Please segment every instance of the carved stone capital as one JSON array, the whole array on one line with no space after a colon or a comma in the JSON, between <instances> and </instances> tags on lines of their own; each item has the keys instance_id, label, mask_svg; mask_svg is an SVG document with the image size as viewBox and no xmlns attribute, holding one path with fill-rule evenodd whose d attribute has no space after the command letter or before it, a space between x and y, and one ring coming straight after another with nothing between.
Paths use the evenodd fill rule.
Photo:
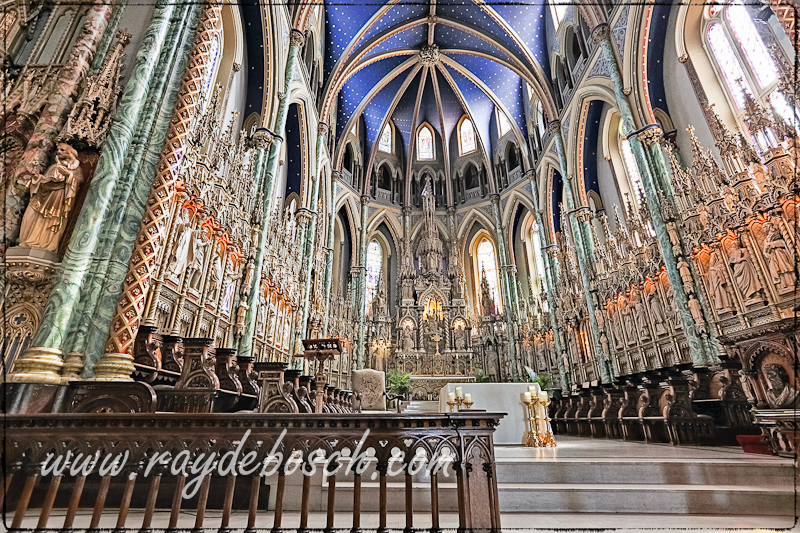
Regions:
<instances>
[{"instance_id":1,"label":"carved stone capital","mask_svg":"<svg viewBox=\"0 0 800 533\"><path fill-rule=\"evenodd\" d=\"M434 44L428 45L423 45L419 53L418 59L420 63L424 66L432 66L439 62L440 58L440 54L438 45Z\"/></svg>"},{"instance_id":2,"label":"carved stone capital","mask_svg":"<svg viewBox=\"0 0 800 533\"><path fill-rule=\"evenodd\" d=\"M500 201L500 195L496 193L492 194L491 193L490 198L491 202L495 205L499 205Z\"/></svg>"},{"instance_id":3,"label":"carved stone capital","mask_svg":"<svg viewBox=\"0 0 800 533\"><path fill-rule=\"evenodd\" d=\"M404 206L402 209L402 214L405 216L411 215L410 214L412 210L410 206Z\"/></svg>"},{"instance_id":4,"label":"carved stone capital","mask_svg":"<svg viewBox=\"0 0 800 533\"><path fill-rule=\"evenodd\" d=\"M333 170L331 174L331 178L332 182L335 182L340 180L341 178L341 171L337 170Z\"/></svg>"},{"instance_id":5,"label":"carved stone capital","mask_svg":"<svg viewBox=\"0 0 800 533\"><path fill-rule=\"evenodd\" d=\"M660 144L661 140L663 137L663 130L656 123L637 133L637 138L648 148L654 145Z\"/></svg>"},{"instance_id":6,"label":"carved stone capital","mask_svg":"<svg viewBox=\"0 0 800 533\"><path fill-rule=\"evenodd\" d=\"M371 199L368 195L363 195L365 196L361 196L361 204L363 205L367 205L369 204Z\"/></svg>"},{"instance_id":7,"label":"carved stone capital","mask_svg":"<svg viewBox=\"0 0 800 533\"><path fill-rule=\"evenodd\" d=\"M323 137L328 135L330 127L326 123L322 122L319 122L318 125L318 135L323 136Z\"/></svg>"},{"instance_id":8,"label":"carved stone capital","mask_svg":"<svg viewBox=\"0 0 800 533\"><path fill-rule=\"evenodd\" d=\"M604 23L597 26L592 30L591 36L592 42L599 45L602 41L606 41L610 39L610 29L608 25Z\"/></svg>"},{"instance_id":9,"label":"carved stone capital","mask_svg":"<svg viewBox=\"0 0 800 533\"><path fill-rule=\"evenodd\" d=\"M305 37L303 33L299 30L293 29L290 34L289 43L290 41L290 46L298 47L302 47L305 43Z\"/></svg>"},{"instance_id":10,"label":"carved stone capital","mask_svg":"<svg viewBox=\"0 0 800 533\"><path fill-rule=\"evenodd\" d=\"M260 128L255 131L252 137L253 144L256 148L265 149L265 150L269 148L275 140L275 136L268 130L264 128Z\"/></svg>"},{"instance_id":11,"label":"carved stone capital","mask_svg":"<svg viewBox=\"0 0 800 533\"><path fill-rule=\"evenodd\" d=\"M552 136L556 135L560 130L560 122L557 120L555 120L548 123L547 128L547 133Z\"/></svg>"},{"instance_id":12,"label":"carved stone capital","mask_svg":"<svg viewBox=\"0 0 800 533\"><path fill-rule=\"evenodd\" d=\"M310 220L313 213L309 209L303 208L299 208L296 213L296 218L299 224L305 225Z\"/></svg>"},{"instance_id":13,"label":"carved stone capital","mask_svg":"<svg viewBox=\"0 0 800 533\"><path fill-rule=\"evenodd\" d=\"M237 72L241 70L241 63L237 62L234 62L232 65L232 70L235 72Z\"/></svg>"},{"instance_id":14,"label":"carved stone capital","mask_svg":"<svg viewBox=\"0 0 800 533\"><path fill-rule=\"evenodd\" d=\"M453 216L451 215L455 214L456 208L453 206L448 206L447 209L447 214Z\"/></svg>"}]
</instances>

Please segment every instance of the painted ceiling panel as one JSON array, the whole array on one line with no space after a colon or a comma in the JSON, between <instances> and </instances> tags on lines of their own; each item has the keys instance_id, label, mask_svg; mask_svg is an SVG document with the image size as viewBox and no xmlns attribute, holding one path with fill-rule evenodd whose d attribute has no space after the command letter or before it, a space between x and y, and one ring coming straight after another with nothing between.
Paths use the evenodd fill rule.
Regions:
<instances>
[{"instance_id":1,"label":"painted ceiling panel","mask_svg":"<svg viewBox=\"0 0 800 533\"><path fill-rule=\"evenodd\" d=\"M484 82L510 113L512 118L524 134L526 133L526 122L525 118L521 77L513 71L495 61L481 57L465 54L447 54L464 66L480 80Z\"/></svg>"},{"instance_id":2,"label":"painted ceiling panel","mask_svg":"<svg viewBox=\"0 0 800 533\"><path fill-rule=\"evenodd\" d=\"M365 57L369 57L384 52L396 49L409 49L407 48L417 49L427 42L428 28L426 24L422 24L399 33L382 42L377 46L371 49Z\"/></svg>"},{"instance_id":3,"label":"painted ceiling panel","mask_svg":"<svg viewBox=\"0 0 800 533\"><path fill-rule=\"evenodd\" d=\"M345 85L339 95L339 99L337 123L337 137L341 137L347 122L361 102L368 94L388 73L408 59L408 56L398 56L384 59L364 68L351 77Z\"/></svg>"},{"instance_id":4,"label":"painted ceiling panel","mask_svg":"<svg viewBox=\"0 0 800 533\"><path fill-rule=\"evenodd\" d=\"M356 49L375 36L382 34L388 29L402 23L423 17L429 12L429 5L426 3L415 2L413 3L401 3L396 5L379 20L375 25L365 32L357 44Z\"/></svg>"},{"instance_id":5,"label":"painted ceiling panel","mask_svg":"<svg viewBox=\"0 0 800 533\"><path fill-rule=\"evenodd\" d=\"M442 131L437 102L432 80L429 74L426 83L423 95L423 99L420 106L419 118L419 122L427 121L436 131L441 136Z\"/></svg>"},{"instance_id":6,"label":"painted ceiling panel","mask_svg":"<svg viewBox=\"0 0 800 533\"><path fill-rule=\"evenodd\" d=\"M441 3L437 4L437 14L463 23L469 26L477 28L495 38L509 48L519 51L519 48L501 26L471 0L450 0L445 3ZM479 40L475 36L474 39Z\"/></svg>"},{"instance_id":7,"label":"painted ceiling panel","mask_svg":"<svg viewBox=\"0 0 800 533\"><path fill-rule=\"evenodd\" d=\"M490 150L490 120L494 105L490 98L479 88L453 68L445 67L463 96L473 117L475 129L480 133L481 140L489 153Z\"/></svg>"},{"instance_id":8,"label":"painted ceiling panel","mask_svg":"<svg viewBox=\"0 0 800 533\"><path fill-rule=\"evenodd\" d=\"M504 60L509 61L508 56L502 52L496 47L485 41L456 28L442 24L437 24L435 31L435 42L443 49L459 49L476 51L486 53Z\"/></svg>"},{"instance_id":9,"label":"painted ceiling panel","mask_svg":"<svg viewBox=\"0 0 800 533\"><path fill-rule=\"evenodd\" d=\"M401 135L405 148L405 154L409 151L413 125L413 115L416 97L423 69L420 69L420 71L409 85L406 91L401 98L393 114L392 119L398 131Z\"/></svg>"},{"instance_id":10,"label":"painted ceiling panel","mask_svg":"<svg viewBox=\"0 0 800 533\"><path fill-rule=\"evenodd\" d=\"M441 97L442 112L445 131L443 135L444 139L448 144L452 132L460 119L465 113L458 98L448 83L437 68L437 79Z\"/></svg>"},{"instance_id":11,"label":"painted ceiling panel","mask_svg":"<svg viewBox=\"0 0 800 533\"><path fill-rule=\"evenodd\" d=\"M547 10L547 3L540 0L516 0L512 2L502 2L492 3L491 7L512 27L514 31L531 52L534 57L544 68L545 72L549 72L548 54L546 48L546 21L545 14Z\"/></svg>"},{"instance_id":12,"label":"painted ceiling panel","mask_svg":"<svg viewBox=\"0 0 800 533\"><path fill-rule=\"evenodd\" d=\"M325 75L328 76L351 40L384 4L377 2L356 3L351 0L325 0L326 25L326 44Z\"/></svg>"},{"instance_id":13,"label":"painted ceiling panel","mask_svg":"<svg viewBox=\"0 0 800 533\"><path fill-rule=\"evenodd\" d=\"M365 108L363 114L365 119L366 129L366 148L371 148L379 135L384 119L390 108L393 101L405 80L412 70L409 69L393 79L390 83L375 96Z\"/></svg>"}]
</instances>

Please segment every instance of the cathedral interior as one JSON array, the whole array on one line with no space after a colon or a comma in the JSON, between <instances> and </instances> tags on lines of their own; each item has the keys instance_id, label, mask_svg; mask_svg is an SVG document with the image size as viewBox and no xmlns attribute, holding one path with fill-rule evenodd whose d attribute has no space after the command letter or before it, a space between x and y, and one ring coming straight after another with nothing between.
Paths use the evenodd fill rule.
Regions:
<instances>
[{"instance_id":1,"label":"cathedral interior","mask_svg":"<svg viewBox=\"0 0 800 533\"><path fill-rule=\"evenodd\" d=\"M519 383L546 375L555 437L729 446L750 435L767 454L795 457L800 369L797 356L799 195L796 179L800 109L795 0L725 1L716 3L423 1L355 4L351 2L88 2L0 0L4 234L1 271L4 412L16 420L78 420L77 416L110 416L173 413L252 417L325 413L358 419L354 374L366 369L411 375L407 400L432 403L446 384ZM14 524L22 526L28 505L53 506L59 484L40 489L20 472L4 486L22 486ZM308 339L337 339L332 357L314 361ZM500 531L497 494L489 500L490 530ZM482 517L459 504L459 517L478 530ZM18 448L35 438L20 429Z\"/></svg>"}]
</instances>

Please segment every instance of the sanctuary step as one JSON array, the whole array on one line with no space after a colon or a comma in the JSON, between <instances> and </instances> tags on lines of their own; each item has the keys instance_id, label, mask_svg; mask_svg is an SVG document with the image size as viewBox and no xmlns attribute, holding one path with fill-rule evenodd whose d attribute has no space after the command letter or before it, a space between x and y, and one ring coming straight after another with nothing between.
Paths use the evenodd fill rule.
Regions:
<instances>
[{"instance_id":1,"label":"sanctuary step","mask_svg":"<svg viewBox=\"0 0 800 533\"><path fill-rule=\"evenodd\" d=\"M433 401L413 400L403 405L403 413L434 413L438 412L438 401Z\"/></svg>"},{"instance_id":2,"label":"sanctuary step","mask_svg":"<svg viewBox=\"0 0 800 533\"><path fill-rule=\"evenodd\" d=\"M606 513L680 515L790 517L794 516L794 468L791 460L777 457L747 454L734 447L675 447L667 445L619 442L564 436L559 439L557 448L495 447L497 477L501 513L554 513L601 514ZM451 478L439 477L439 504L441 512L457 511L456 484L451 472ZM389 512L401 512L404 500L403 476L389 478L387 487ZM430 494L428 480L417 475L414 486L414 510L421 513L430 512ZM378 508L378 483L364 475L362 505L363 512L376 512ZM352 503L352 481L346 478L336 482L337 509L346 510ZM323 511L327 490L323 483L317 501Z\"/></svg>"}]
</instances>

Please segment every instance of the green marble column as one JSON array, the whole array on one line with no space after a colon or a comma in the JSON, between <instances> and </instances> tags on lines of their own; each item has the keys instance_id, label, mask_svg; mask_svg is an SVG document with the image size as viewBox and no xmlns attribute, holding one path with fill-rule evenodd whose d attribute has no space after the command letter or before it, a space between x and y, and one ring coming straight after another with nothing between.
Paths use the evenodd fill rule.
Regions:
<instances>
[{"instance_id":1,"label":"green marble column","mask_svg":"<svg viewBox=\"0 0 800 533\"><path fill-rule=\"evenodd\" d=\"M165 67L160 74L155 76L156 83L151 93L153 97L152 110L148 111L142 122L145 135L136 141L129 172L135 176L132 187L124 190L118 206L125 209L119 218L115 215L111 220L120 220L114 229L104 230L110 235L117 235L110 252L96 255L105 263L103 282L90 287L90 294L97 296L97 301L86 309L91 317L85 347L77 345L72 349L84 355L84 377L91 376L93 367L104 353L104 344L108 337L109 326L116 310L116 306L141 222L163 144L170 122L193 40L203 7L202 3L194 3L178 11L174 17L170 37L163 48L161 65Z\"/></svg>"},{"instance_id":2,"label":"green marble column","mask_svg":"<svg viewBox=\"0 0 800 533\"><path fill-rule=\"evenodd\" d=\"M584 231L583 224L589 225L587 220L578 218L576 205L573 194L572 179L567 173L567 164L560 127L557 122L552 129L561 168L562 179L566 176L564 183L564 200L573 234L581 279L583 286L591 332L597 358L601 382L606 383L611 382L612 378L611 366L603 349L601 341L601 332L595 314L595 290L591 281L595 276L592 262L594 257L593 251L594 247L591 232Z\"/></svg>"},{"instance_id":3,"label":"green marble column","mask_svg":"<svg viewBox=\"0 0 800 533\"><path fill-rule=\"evenodd\" d=\"M112 12L111 17L100 41L98 45L87 76L95 75L100 68L105 60L106 55L110 47L117 29L120 19L128 4L128 0L118 0L112 4Z\"/></svg>"},{"instance_id":4,"label":"green marble column","mask_svg":"<svg viewBox=\"0 0 800 533\"><path fill-rule=\"evenodd\" d=\"M260 284L263 268L263 262L266 249L267 236L270 219L270 202L264 187L267 162L271 146L275 141L274 137L267 129L258 129L253 136L254 147L256 151L253 174L257 182L257 195L256 208L262 206L263 211L257 215L260 221L255 240L256 244L251 250L251 257L253 261L253 273L250 287L248 288L247 309L245 317L243 334L239 339L237 356L252 357L252 349L255 333Z\"/></svg>"},{"instance_id":5,"label":"green marble column","mask_svg":"<svg viewBox=\"0 0 800 533\"><path fill-rule=\"evenodd\" d=\"M357 288L356 309L358 320L357 358L356 369L363 369L363 365L365 348L364 344L365 340L366 288L366 265L368 206L370 198L366 195L361 197L361 225L360 230L358 276Z\"/></svg>"},{"instance_id":6,"label":"green marble column","mask_svg":"<svg viewBox=\"0 0 800 533\"><path fill-rule=\"evenodd\" d=\"M331 180L329 206L329 211L328 234L326 244L327 251L325 273L324 283L325 297L328 307L325 314L322 332L322 337L326 338L328 334L328 327L330 315L331 292L333 273L333 267L335 231L336 212L335 205L336 198L335 197L335 184L339 178L339 171L332 171Z\"/></svg>"},{"instance_id":7,"label":"green marble column","mask_svg":"<svg viewBox=\"0 0 800 533\"><path fill-rule=\"evenodd\" d=\"M312 286L311 277L313 266L315 233L316 235L317 212L321 177L320 166L321 153L328 133L328 125L320 122L318 126L318 133L316 145L316 152L315 170L312 176L312 184L308 208L313 213L307 225L303 242L303 253L301 263L305 278L302 282L303 286L300 324L295 330L295 334L301 337L306 334L310 303L310 295Z\"/></svg>"},{"instance_id":8,"label":"green marble column","mask_svg":"<svg viewBox=\"0 0 800 533\"><path fill-rule=\"evenodd\" d=\"M195 4L188 9L173 9L168 34L160 51L159 70L147 95L146 104L140 117L109 209L109 214L103 222L97 248L92 255L90 268L81 293L81 300L69 329L67 342L63 348L66 353L86 354L87 334L91 328L100 336L95 358L89 358L92 367L102 354L102 349L108 333L108 326L112 317L134 241L161 148L187 58L195 23L190 30L186 30L189 22L188 17L192 12L199 13ZM109 265L115 258L124 262L123 271L117 278L107 276ZM121 257L113 253L114 243L121 239L128 241L127 252ZM145 160L151 163L147 173L139 172ZM179 49L184 61L178 61L178 71L174 69ZM113 301L107 302L109 294L113 294ZM169 80L172 87L166 87Z\"/></svg>"},{"instance_id":9,"label":"green marble column","mask_svg":"<svg viewBox=\"0 0 800 533\"><path fill-rule=\"evenodd\" d=\"M707 366L717 359L715 354L711 353L707 334L700 335L689 309L689 300L694 296L686 291L677 266L678 262L661 211L655 172L648 163L647 155L640 139L633 135L636 129L632 111L627 97L624 93L624 86L619 66L611 44L608 25L603 24L593 30L592 37L599 46L608 65L616 101L622 117L624 135L629 138L631 149L641 176L646 201L656 236L662 255L669 280L675 296L675 303L678 307L685 337L689 346L692 361L695 366ZM709 329L706 324L701 324L702 329ZM695 282L694 294L701 293L696 288Z\"/></svg>"},{"instance_id":10,"label":"green marble column","mask_svg":"<svg viewBox=\"0 0 800 533\"><path fill-rule=\"evenodd\" d=\"M301 31L292 30L290 34L290 45L287 56L283 89L276 114L273 130L278 133L272 137L272 141L268 156L265 164L258 166L258 174L256 178L261 182L263 209L261 231L254 261L254 273L248 295L248 308L245 319L244 332L239 342L237 355L247 357L251 356L255 334L257 303L264 258L266 241L266 233L272 211L274 181L278 166L281 145L289 108L288 95L293 81L300 50L304 43L304 37Z\"/></svg>"},{"instance_id":11,"label":"green marble column","mask_svg":"<svg viewBox=\"0 0 800 533\"><path fill-rule=\"evenodd\" d=\"M516 284L513 280L509 279L508 264L502 264L500 270L503 286L503 297L504 301L506 325L507 329L508 354L511 364L512 381L520 381L516 344L515 322L514 311L517 301ZM503 263L507 263L506 247L501 217L500 198L500 194L492 194L491 199L493 207L495 230L497 236L498 256Z\"/></svg>"},{"instance_id":12,"label":"green marble column","mask_svg":"<svg viewBox=\"0 0 800 533\"><path fill-rule=\"evenodd\" d=\"M530 177L535 219L539 228L538 234L540 239L539 245L545 267L545 273L546 295L550 311L550 319L554 337L554 343L556 360L562 380L562 390L566 393L571 389L571 377L568 370L564 364L559 325L555 298L556 288L556 280L552 263L552 257L547 252L547 244L545 238L545 231L544 218L541 211L535 172L532 172ZM537 243L531 243L533 247Z\"/></svg>"},{"instance_id":13,"label":"green marble column","mask_svg":"<svg viewBox=\"0 0 800 533\"><path fill-rule=\"evenodd\" d=\"M31 344L32 348L44 347L62 350L70 321L79 303L79 297L89 270L91 255L97 248L104 219L109 215L114 190L120 178L126 155L130 146L138 119L142 111L159 56L158 52L166 36L170 17L175 4L163 3L157 7L136 57L133 70L121 97L118 109L106 140L91 183L67 250L62 262L62 272L54 286L43 313L39 328ZM119 186L131 186L120 182Z\"/></svg>"}]
</instances>

